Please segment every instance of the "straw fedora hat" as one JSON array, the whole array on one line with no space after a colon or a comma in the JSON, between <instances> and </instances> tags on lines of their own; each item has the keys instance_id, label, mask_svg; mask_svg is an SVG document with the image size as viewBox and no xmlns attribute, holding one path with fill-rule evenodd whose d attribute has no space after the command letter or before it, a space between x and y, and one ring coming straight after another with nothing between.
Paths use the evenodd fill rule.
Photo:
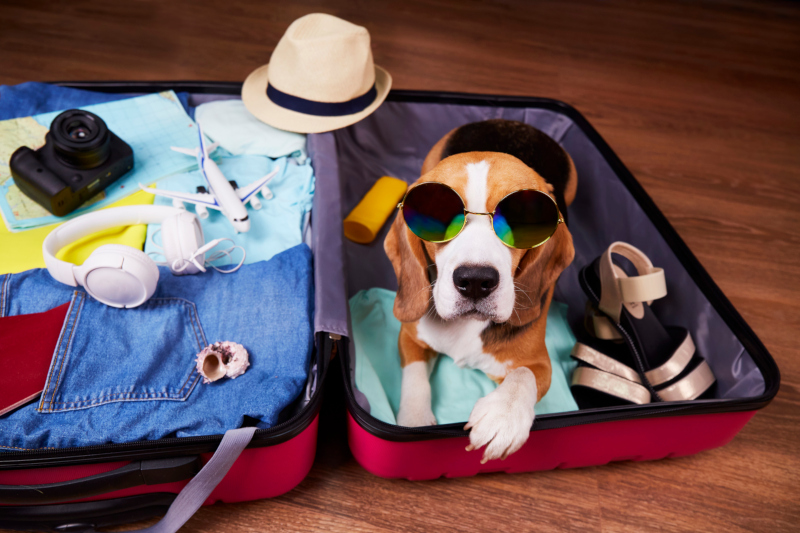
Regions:
<instances>
[{"instance_id":1,"label":"straw fedora hat","mask_svg":"<svg viewBox=\"0 0 800 533\"><path fill-rule=\"evenodd\" d=\"M391 77L388 72L373 63L369 32L364 28L330 15L316 13L301 17L290 25L273 52L269 63L255 70L247 77L242 89L242 98L246 107L255 117L276 128L299 133L316 133L334 130L357 122L372 113L385 99L391 86Z\"/></svg>"}]
</instances>

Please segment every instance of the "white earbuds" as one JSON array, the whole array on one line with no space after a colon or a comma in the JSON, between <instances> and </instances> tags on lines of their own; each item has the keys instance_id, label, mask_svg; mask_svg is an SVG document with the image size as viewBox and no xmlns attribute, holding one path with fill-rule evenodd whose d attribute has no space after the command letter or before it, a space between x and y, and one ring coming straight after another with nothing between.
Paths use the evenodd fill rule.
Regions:
<instances>
[{"instance_id":1,"label":"white earbuds","mask_svg":"<svg viewBox=\"0 0 800 533\"><path fill-rule=\"evenodd\" d=\"M159 276L158 266L149 256L140 250L125 245L111 244L98 247L82 265L78 266L56 258L56 253L66 246L90 234L114 227L141 224L160 223L165 256L169 267L173 274L180 275L205 272L205 253L224 239L217 239L205 245L202 229L196 216L184 210L166 206L139 205L105 209L78 217L54 229L43 241L43 255L47 269L54 279L70 286L83 286L92 297L109 306L121 308L134 308L146 302L155 291ZM215 259L230 254L231 249L215 255Z\"/></svg>"}]
</instances>

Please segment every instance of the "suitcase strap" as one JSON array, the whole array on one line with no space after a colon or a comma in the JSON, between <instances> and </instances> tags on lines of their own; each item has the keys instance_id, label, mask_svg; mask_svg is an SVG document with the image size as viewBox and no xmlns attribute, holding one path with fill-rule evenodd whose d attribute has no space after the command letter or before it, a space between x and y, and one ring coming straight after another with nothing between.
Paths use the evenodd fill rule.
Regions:
<instances>
[{"instance_id":1,"label":"suitcase strap","mask_svg":"<svg viewBox=\"0 0 800 533\"><path fill-rule=\"evenodd\" d=\"M193 516L225 476L241 453L251 441L257 428L253 427L248 427L226 431L217 449L212 457L181 491L170 506L166 514L159 522L152 526L132 533L175 533Z\"/></svg>"}]
</instances>

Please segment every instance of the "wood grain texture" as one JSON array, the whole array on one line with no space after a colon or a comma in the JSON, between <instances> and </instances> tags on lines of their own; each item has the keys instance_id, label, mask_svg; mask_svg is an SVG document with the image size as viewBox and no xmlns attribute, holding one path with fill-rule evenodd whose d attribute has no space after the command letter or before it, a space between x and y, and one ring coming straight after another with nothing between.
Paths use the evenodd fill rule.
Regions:
<instances>
[{"instance_id":1,"label":"wood grain texture","mask_svg":"<svg viewBox=\"0 0 800 533\"><path fill-rule=\"evenodd\" d=\"M370 29L376 63L390 70L396 88L542 96L564 100L583 112L639 180L777 360L782 372L781 393L728 446L694 456L647 463L618 463L596 468L417 482L380 479L367 473L352 461L318 460L309 477L291 492L274 500L214 506L200 510L184 531L499 531L797 531L800 527L800 281L800 5L787 2L719 2L461 1L332 2L308 0L288 2L43 2L1 0L0 5L0 83L12 84L30 80L241 80L267 59L289 22L311 11L329 12ZM320 442L323 457L329 443Z\"/></svg>"}]
</instances>

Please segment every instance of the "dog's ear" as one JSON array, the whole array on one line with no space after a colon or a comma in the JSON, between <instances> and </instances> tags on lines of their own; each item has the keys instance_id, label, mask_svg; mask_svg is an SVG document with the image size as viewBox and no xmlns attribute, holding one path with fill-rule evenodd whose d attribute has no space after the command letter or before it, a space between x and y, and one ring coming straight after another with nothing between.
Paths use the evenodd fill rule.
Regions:
<instances>
[{"instance_id":1,"label":"dog's ear","mask_svg":"<svg viewBox=\"0 0 800 533\"><path fill-rule=\"evenodd\" d=\"M520 262L515 273L514 281L517 288L516 295L515 310L508 322L515 326L521 326L537 320L541 314L543 305L550 289L554 285L562 271L571 263L574 257L574 249L571 235L565 224L560 224L555 233L547 243L539 247L527 251Z\"/></svg>"},{"instance_id":2,"label":"dog's ear","mask_svg":"<svg viewBox=\"0 0 800 533\"><path fill-rule=\"evenodd\" d=\"M384 249L391 262L398 281L398 289L394 304L394 316L402 322L413 322L420 319L427 311L431 301L432 291L427 275L427 262L422 246L422 241L408 230L402 218L402 214L398 213L388 233L384 243Z\"/></svg>"}]
</instances>

